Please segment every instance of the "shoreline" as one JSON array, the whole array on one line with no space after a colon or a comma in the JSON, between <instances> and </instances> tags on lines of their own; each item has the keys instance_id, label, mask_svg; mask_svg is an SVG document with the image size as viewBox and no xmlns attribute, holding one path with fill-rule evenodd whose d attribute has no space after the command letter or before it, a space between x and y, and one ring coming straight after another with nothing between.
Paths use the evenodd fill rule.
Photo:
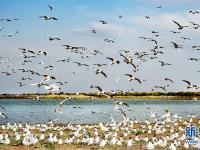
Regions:
<instances>
[{"instance_id":1,"label":"shoreline","mask_svg":"<svg viewBox=\"0 0 200 150\"><path fill-rule=\"evenodd\" d=\"M142 93L137 92L135 93L116 94L110 94L108 95L112 97L112 99L129 100L200 100L200 93L198 92L186 92L168 93L148 93L140 92ZM90 99L94 100L99 99L108 99L107 97L100 95L99 95L96 93L78 93L80 94L72 93L63 94L57 93L52 94L50 93L45 93L41 94L0 94L0 99L33 99L37 100L37 98L41 100L58 99L65 99L71 97L69 98L80 100L86 100Z\"/></svg>"}]
</instances>

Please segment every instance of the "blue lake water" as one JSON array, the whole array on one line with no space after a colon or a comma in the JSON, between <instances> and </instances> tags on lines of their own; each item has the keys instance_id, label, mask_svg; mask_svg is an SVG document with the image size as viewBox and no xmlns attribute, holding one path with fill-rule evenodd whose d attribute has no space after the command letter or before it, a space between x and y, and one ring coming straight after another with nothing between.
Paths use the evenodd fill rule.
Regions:
<instances>
[{"instance_id":1,"label":"blue lake water","mask_svg":"<svg viewBox=\"0 0 200 150\"><path fill-rule=\"evenodd\" d=\"M54 100L35 101L29 100L12 100L2 99L0 101L0 105L5 106L6 110L1 109L0 111L5 113L8 117L8 119L0 118L0 123L15 122L20 122L39 123L46 122L50 119L57 119L56 123L69 123L67 122L76 123L88 124L92 123L105 122L109 121L111 116L118 121L122 120L122 114L114 109L116 105L110 100L104 100L86 101L88 100L80 101L73 100L71 101L66 101L61 108L63 114L55 113L53 109L57 107L57 102ZM132 119L135 118L139 120L143 120L149 118L149 111L145 107L147 104L151 109L151 110L155 112L159 115L163 114L166 109L170 110L172 113L176 113L184 117L185 117L189 114L195 114L200 115L200 101L177 101L173 100L173 101L167 100L169 101L157 100L124 100L131 106L127 107L123 107L126 111L128 117Z\"/></svg>"}]
</instances>

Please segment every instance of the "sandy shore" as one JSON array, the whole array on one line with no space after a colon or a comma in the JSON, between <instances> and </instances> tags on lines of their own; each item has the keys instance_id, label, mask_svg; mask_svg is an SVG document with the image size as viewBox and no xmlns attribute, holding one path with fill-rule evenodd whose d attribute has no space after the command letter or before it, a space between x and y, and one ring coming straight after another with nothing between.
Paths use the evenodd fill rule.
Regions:
<instances>
[{"instance_id":1,"label":"sandy shore","mask_svg":"<svg viewBox=\"0 0 200 150\"><path fill-rule=\"evenodd\" d=\"M119 99L124 100L122 99L135 100L200 100L200 93L198 92L187 92L169 93L140 93L136 92L138 93L133 93L117 94L110 94L111 98L114 99ZM94 99L92 100L99 99L107 99L107 97L100 95L99 95L96 93L83 93L75 94L77 93L58 94L54 93L54 94L45 93L43 94L0 94L0 99L35 99L38 97L43 100L54 99L64 99L70 97L79 100L83 100Z\"/></svg>"}]
</instances>

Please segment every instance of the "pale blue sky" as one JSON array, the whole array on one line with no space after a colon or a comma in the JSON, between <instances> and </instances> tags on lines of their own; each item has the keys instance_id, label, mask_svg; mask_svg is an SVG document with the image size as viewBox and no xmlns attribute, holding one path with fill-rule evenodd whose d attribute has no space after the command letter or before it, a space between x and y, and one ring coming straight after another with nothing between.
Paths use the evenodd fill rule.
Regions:
<instances>
[{"instance_id":1,"label":"pale blue sky","mask_svg":"<svg viewBox=\"0 0 200 150\"><path fill-rule=\"evenodd\" d=\"M0 55L2 59L13 63L9 69L3 67L9 63L1 63L0 66L1 71L6 71L13 68L17 69L24 67L20 65L21 60L19 48L21 47L29 49L39 49L47 51L48 55L45 57L39 57L31 64L25 66L25 68L37 71L46 74L55 75L59 81L68 81L69 83L62 87L61 91L71 92L82 91L96 91L89 88L90 84L100 85L104 90L128 90L132 88L138 91L150 91L154 85L158 85L165 86L167 83L163 81L164 76L172 79L176 82L167 88L168 91L186 91L185 84L181 81L182 79L189 80L199 85L199 62L188 61L187 59L191 57L200 57L200 51L191 50L191 45L200 45L199 34L199 29L195 30L190 28L184 29L180 35L170 33L171 30L177 30L177 26L171 20L176 20L187 26L190 20L200 24L200 14L192 15L187 13L190 10L200 10L200 5L199 1L173 0L166 0L165 2L157 0L2 0L0 7L0 18L18 18L19 20L10 22L0 21L0 26L4 27L0 34ZM169 67L161 67L157 60L150 60L146 62L134 62L140 64L140 70L136 73L133 72L131 67L123 63L122 59L119 55L119 50L124 49L130 50L132 56L135 51L149 51L154 45L137 37L142 36L152 37L151 30L159 31L162 34L157 39L160 45L164 46L164 55L158 55L159 59L174 64ZM32 81L25 81L26 86L19 88L16 82L20 80L22 73L18 72L8 77L4 74L0 74L0 93L45 92L43 88L39 89L28 84L41 81L41 79L34 76ZM107 79L101 76L96 76L94 70L78 67L72 62L78 61L92 65L94 63L110 63L105 59L107 56L116 58L121 61L120 65L101 67L108 75ZM86 47L93 50L98 48L104 55L100 55L81 60L80 55L67 53L61 44L69 44ZM146 81L141 85L136 82L128 82L125 73L132 73L137 77ZM59 21L43 21L38 17L44 15L57 17ZM183 49L175 50L169 41L174 41L180 43L184 42ZM59 59L63 59L71 56L71 63L65 64L54 62ZM43 67L50 64L55 64L56 68L52 71L44 71ZM104 44L104 38L116 39L114 44ZM62 38L62 40L50 42L48 40L49 36ZM2 36L15 32L19 30L19 34L10 38ZM181 36L191 37L192 41L184 41ZM98 20L105 20L109 23L105 25L100 24ZM40 60L45 62L45 66L37 65ZM53 11L49 11L48 5L54 6ZM94 29L98 32L94 35L89 30ZM146 14L150 16L150 20L145 19ZM120 76L120 83L115 82ZM118 19L119 14L123 16L122 19ZM162 5L161 10L155 7ZM71 74L74 71L78 73L75 75ZM23 74L26 78L30 74ZM53 80L48 83L54 83Z\"/></svg>"}]
</instances>

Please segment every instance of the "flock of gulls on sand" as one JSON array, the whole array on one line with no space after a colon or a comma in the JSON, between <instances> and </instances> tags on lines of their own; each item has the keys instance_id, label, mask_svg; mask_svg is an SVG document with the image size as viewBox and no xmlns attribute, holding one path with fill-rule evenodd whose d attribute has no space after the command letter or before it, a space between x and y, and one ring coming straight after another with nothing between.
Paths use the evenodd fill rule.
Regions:
<instances>
[{"instance_id":1,"label":"flock of gulls on sand","mask_svg":"<svg viewBox=\"0 0 200 150\"><path fill-rule=\"evenodd\" d=\"M116 105L115 110L120 112L123 116L123 121L117 123L112 117L110 122L106 123L101 123L93 125L75 125L71 124L61 125L57 125L52 122L32 125L20 123L1 125L0 143L7 144L14 142L21 142L22 144L27 146L36 144L39 142L47 142L61 144L96 145L103 147L109 145L127 146L128 147L135 146L139 149L154 149L158 147L162 149L168 148L170 150L175 150L176 148L191 149L200 148L198 144L190 146L186 143L183 142L186 138L184 134L184 130L186 126L199 124L200 122L194 115L190 115L188 119L185 120L177 114L173 115L168 111L162 116L160 118L149 108L150 114L150 118L142 123L140 123L136 120L129 120L123 107L128 107L128 103L117 101L113 101ZM163 67L172 66L172 64L159 59L159 55L164 55L164 47L159 44L159 40L157 38L162 34L157 31L152 30L152 37L147 37L141 36L137 38L153 43L154 47L147 51L137 51L132 54L132 50L119 50L119 57L121 60L106 56L105 59L108 63L102 63L88 64L85 59L84 63L77 61L72 61L70 57L56 60L56 63L72 63L78 66L93 70L96 75L106 79L109 76L103 68L103 66L107 66L111 67L115 65L126 64L132 68L133 72L125 73L123 74L130 82L134 82L141 84L147 81L134 75L140 70L141 63L151 60L155 60ZM24 48L19 48L22 59L21 68L11 68L10 60L0 57L0 64L5 64L1 73L8 77L13 75L20 71L23 75L17 83L20 88L28 85L33 86L42 87L50 93L59 91L69 81L60 81L60 79L53 75L38 72L27 68L26 65L34 62L36 58L48 57L48 51L43 50ZM186 28L193 30L196 30L200 28L200 24L189 21L187 25L183 25L177 21L173 20L175 31L168 31L174 35L178 35L179 39L184 40L181 44L170 40L171 46L175 49L181 49L185 46L183 44L186 40L190 41L191 38L180 36L182 31ZM68 52L79 55L84 59L96 56L104 56L103 52L97 49L91 50L86 47L68 44L63 44L62 47ZM102 87L92 84L89 87L98 91L98 95L101 95L111 99L110 93L125 92L121 90L113 91L104 91ZM167 91L167 87L176 82L170 78L166 77L162 79L166 84L161 86L156 84L152 89L152 91L158 90ZM56 69L56 65L45 64L42 60L36 64L45 71L51 72L52 70ZM200 88L197 84L183 78L181 81L185 83L187 89L199 90ZM45 21L59 21L57 17L43 15L38 18ZM58 107L55 108L54 113L62 113L60 110L65 101L73 98L69 98L65 100L58 100ZM11 22L18 21L18 18L6 18L4 19L0 19L0 21ZM5 38L8 37L10 38L18 35L19 31L1 36ZM115 38L109 39L105 37L104 42L110 44L115 44ZM48 37L49 42L57 41L61 41L62 39L58 37ZM196 51L200 50L200 46L196 45L192 45L191 48ZM105 26L110 22L103 20L99 20L99 23ZM188 58L189 61L199 61L200 59L195 57ZM189 11L188 13L194 15L198 15L199 11ZM88 31L95 35L99 30L93 29ZM40 78L41 82L33 83L33 78ZM0 111L0 117L7 118L6 114ZM50 11L54 11L54 7L49 5L48 6ZM149 20L152 16L145 16L145 19ZM4 27L0 26L0 32L4 30ZM121 14L117 19L124 19ZM48 84L49 80L56 83ZM1 110L7 110L2 105ZM120 78L118 77L116 82L120 82ZM78 73L73 71L72 74L76 75ZM161 9L162 7L158 5L157 9ZM39 100L40 96L35 98ZM129 90L134 92L134 89Z\"/></svg>"},{"instance_id":2,"label":"flock of gulls on sand","mask_svg":"<svg viewBox=\"0 0 200 150\"><path fill-rule=\"evenodd\" d=\"M97 146L102 147L107 146L111 146L132 147L136 149L145 149L149 150L158 149L166 149L170 150L183 149L200 149L200 144L188 145L190 144L185 143L186 137L184 132L186 127L193 125L199 125L200 121L194 114L188 115L188 119L183 119L180 115L172 114L166 110L162 116L157 116L149 107L145 107L150 111L150 117L143 122L140 122L135 119L130 121L128 117L126 117L120 122L116 122L112 117L110 122L104 123L100 122L97 124L88 125L74 124L69 123L64 125L60 124L55 124L51 119L48 123L28 124L16 123L12 124L8 123L0 126L1 131L0 138L0 143L5 144L19 145L21 144L25 146L37 145L39 143L48 143L61 145L66 144L66 145L71 144L82 146ZM199 140L199 138L195 136L194 140ZM125 103L121 105L128 106Z\"/></svg>"}]
</instances>

